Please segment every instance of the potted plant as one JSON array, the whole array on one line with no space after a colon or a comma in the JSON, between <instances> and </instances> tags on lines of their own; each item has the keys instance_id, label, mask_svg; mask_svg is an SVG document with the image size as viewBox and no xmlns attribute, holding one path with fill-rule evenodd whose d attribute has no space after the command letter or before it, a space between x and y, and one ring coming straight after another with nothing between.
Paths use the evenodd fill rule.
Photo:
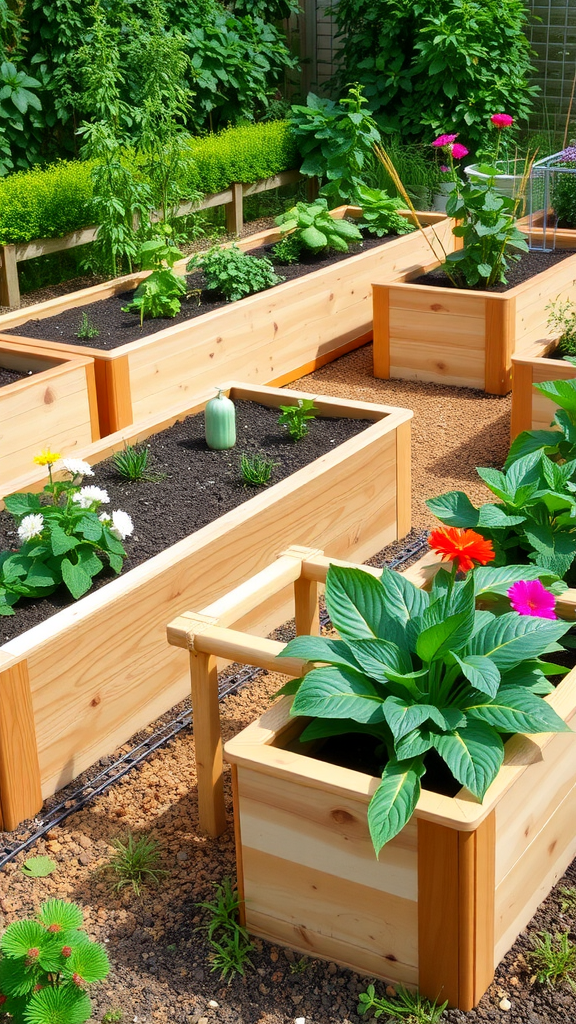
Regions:
<instances>
[{"instance_id":1,"label":"potted plant","mask_svg":"<svg viewBox=\"0 0 576 1024\"><path fill-rule=\"evenodd\" d=\"M498 194L494 184L497 168L489 168L490 179L480 183L462 182L454 169L454 158L462 158L468 151L449 134L436 140L453 172L455 187L447 202L447 215L461 221L452 229L462 248L443 254L437 239L430 242L442 263L441 272L422 276L417 272L405 275L402 281L374 284L374 375L383 378L394 377L430 381L482 389L493 394L507 394L511 388L511 356L542 337L549 300L567 298L576 281L576 255L548 254L548 269L541 270L540 261L530 277L531 258L526 237L515 224L522 195L514 199ZM509 275L517 263L524 279L510 287ZM529 178L527 167L523 189Z\"/></svg>"}]
</instances>

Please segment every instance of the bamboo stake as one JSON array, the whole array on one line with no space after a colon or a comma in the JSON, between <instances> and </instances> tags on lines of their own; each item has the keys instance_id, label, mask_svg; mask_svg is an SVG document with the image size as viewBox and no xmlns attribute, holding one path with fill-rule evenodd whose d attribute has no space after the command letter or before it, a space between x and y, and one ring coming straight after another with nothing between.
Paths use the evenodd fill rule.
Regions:
<instances>
[{"instance_id":1,"label":"bamboo stake","mask_svg":"<svg viewBox=\"0 0 576 1024\"><path fill-rule=\"evenodd\" d=\"M445 261L447 257L446 251L441 241L438 237L433 227L431 231L439 245L443 255L439 256L436 251L431 239L421 224L414 206L402 181L389 155L383 147L375 145L374 150L378 159L383 165L388 173L413 216L416 225L422 234L426 242L432 251L434 258L440 262Z\"/></svg>"}]
</instances>

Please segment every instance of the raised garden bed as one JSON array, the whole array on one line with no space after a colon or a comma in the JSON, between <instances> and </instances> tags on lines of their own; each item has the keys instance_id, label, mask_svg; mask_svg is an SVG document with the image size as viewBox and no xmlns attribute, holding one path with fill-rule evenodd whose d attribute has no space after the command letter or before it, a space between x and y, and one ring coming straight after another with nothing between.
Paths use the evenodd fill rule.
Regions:
<instances>
[{"instance_id":1,"label":"raised garden bed","mask_svg":"<svg viewBox=\"0 0 576 1024\"><path fill-rule=\"evenodd\" d=\"M291 542L316 546L322 541L337 556L367 557L410 530L410 411L378 405L319 397L314 399L322 417L368 420L366 429L287 477L130 570L0 647L0 805L6 830L38 811L45 798L181 700L189 690L186 670L177 654L165 644L165 624L185 607L201 607L228 588L244 581ZM206 398L163 420L156 416L79 451L77 456L97 465L127 443L138 443L205 407ZM232 384L230 395L274 408L311 395L292 391ZM286 595L281 595L256 616L248 617L246 626L270 630L286 619ZM46 480L39 470L13 482L12 490L39 490Z\"/></svg>"},{"instance_id":2,"label":"raised garden bed","mask_svg":"<svg viewBox=\"0 0 576 1024\"><path fill-rule=\"evenodd\" d=\"M142 337L109 351L100 348L49 342L64 352L88 354L94 358L102 435L152 415L161 415L183 403L183 395L201 394L208 386L237 375L248 382L285 384L371 339L373 280L392 280L409 271L419 272L436 264L419 230L371 248L273 288L152 333L151 321L145 321ZM71 309L78 309L78 323L84 306L127 291L148 275L139 273L52 300L0 317L0 330L7 331L38 319L42 320ZM423 224L434 224L446 247L454 244L449 222L443 214L422 213ZM254 249L278 240L279 229L272 229L240 240L241 248ZM359 215L358 208L341 207L334 216Z\"/></svg>"},{"instance_id":3,"label":"raised garden bed","mask_svg":"<svg viewBox=\"0 0 576 1024\"><path fill-rule=\"evenodd\" d=\"M0 343L0 490L4 487L45 447L68 454L100 437L93 361L91 357L79 353L73 356L31 343L25 346L4 338Z\"/></svg>"},{"instance_id":4,"label":"raised garden bed","mask_svg":"<svg viewBox=\"0 0 576 1024\"><path fill-rule=\"evenodd\" d=\"M546 307L550 301L571 297L576 281L576 254L555 253L549 254L527 254L530 259L557 261L553 265L503 292L458 289L413 283L418 273L406 273L403 280L390 284L375 284L373 291L374 313L374 376L386 379L390 377L433 382L480 389L492 394L503 395L512 389L512 354L523 351L544 335L547 318Z\"/></svg>"},{"instance_id":5,"label":"raised garden bed","mask_svg":"<svg viewBox=\"0 0 576 1024\"><path fill-rule=\"evenodd\" d=\"M558 340L546 340L537 342L512 358L513 374L511 425L511 438L513 439L524 430L545 430L550 428L557 407L554 402L535 389L532 385L554 380L576 380L576 367L565 359L554 357Z\"/></svg>"},{"instance_id":6,"label":"raised garden bed","mask_svg":"<svg viewBox=\"0 0 576 1024\"><path fill-rule=\"evenodd\" d=\"M480 805L465 788L449 796L423 789L413 820L375 858L367 824L367 806L380 780L371 775L316 758L310 746L300 753L297 739L304 720L289 717L291 698L285 698L225 746L225 757L232 764L238 875L247 929L262 938L391 982L417 986L422 994L467 1011L474 1007L492 980L495 968L576 854L573 823L576 810L576 737L574 732L513 737L506 745L505 763ZM299 659L277 659L284 645L224 628L246 602L250 584L213 607L212 623L191 616L174 624L172 640L191 649L193 689L207 697L206 675L216 654L292 676L300 676L307 666ZM576 716L576 672L574 668L547 699L566 723ZM330 559L306 551L301 556L300 589L324 580ZM576 592L568 591L557 603L557 613L572 620L576 615ZM413 580L433 574L429 556L407 572ZM268 598L263 572L253 583L252 597Z\"/></svg>"},{"instance_id":7,"label":"raised garden bed","mask_svg":"<svg viewBox=\"0 0 576 1024\"><path fill-rule=\"evenodd\" d=\"M553 247L557 249L576 249L576 228L554 227L555 216L551 209L545 224L544 209L519 219L517 227L528 235L530 244L537 247L544 245L548 248Z\"/></svg>"}]
</instances>

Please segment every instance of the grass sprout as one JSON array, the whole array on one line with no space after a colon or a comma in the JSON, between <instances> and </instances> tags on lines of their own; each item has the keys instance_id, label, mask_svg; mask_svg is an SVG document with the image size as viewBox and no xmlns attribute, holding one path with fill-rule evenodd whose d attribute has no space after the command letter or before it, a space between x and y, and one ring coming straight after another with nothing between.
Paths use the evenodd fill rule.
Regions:
<instances>
[{"instance_id":1,"label":"grass sprout","mask_svg":"<svg viewBox=\"0 0 576 1024\"><path fill-rule=\"evenodd\" d=\"M540 984L549 987L554 987L559 984L567 983L575 990L576 986L573 976L576 970L576 945L570 940L568 932L559 933L539 932L532 937L533 948L527 955L528 962L534 973L535 980Z\"/></svg>"},{"instance_id":2,"label":"grass sprout","mask_svg":"<svg viewBox=\"0 0 576 1024\"><path fill-rule=\"evenodd\" d=\"M125 840L118 838L112 839L112 844L116 852L112 857L107 867L117 875L112 887L113 891L118 892L127 886L131 886L136 895L140 896L143 889L148 885L159 884L164 876L168 873L160 867L161 855L157 841L151 837L143 835L137 839L130 833Z\"/></svg>"},{"instance_id":3,"label":"grass sprout","mask_svg":"<svg viewBox=\"0 0 576 1024\"><path fill-rule=\"evenodd\" d=\"M272 472L279 463L257 453L252 456L242 453L240 467L243 480L245 485L256 486L264 486L268 484L271 478Z\"/></svg>"},{"instance_id":4,"label":"grass sprout","mask_svg":"<svg viewBox=\"0 0 576 1024\"><path fill-rule=\"evenodd\" d=\"M562 913L572 913L576 912L576 886L560 886L558 892L560 899L560 909Z\"/></svg>"},{"instance_id":5,"label":"grass sprout","mask_svg":"<svg viewBox=\"0 0 576 1024\"><path fill-rule=\"evenodd\" d=\"M76 333L76 337L82 339L90 339L94 337L98 337L100 333L98 329L92 321L86 312L83 312L80 324L77 332Z\"/></svg>"},{"instance_id":6,"label":"grass sprout","mask_svg":"<svg viewBox=\"0 0 576 1024\"><path fill-rule=\"evenodd\" d=\"M120 1009L113 1009L106 1011L102 1019L102 1024L117 1024L117 1022L121 1022L123 1019L123 1011Z\"/></svg>"},{"instance_id":7,"label":"grass sprout","mask_svg":"<svg viewBox=\"0 0 576 1024\"><path fill-rule=\"evenodd\" d=\"M436 1024L441 1018L447 1006L447 1001L442 1004L434 1003L416 993L400 987L395 998L376 997L374 985L369 985L366 992L360 993L359 998L358 1013L362 1015L374 1010L374 1018L379 1018L385 1014L388 1020L400 1021L404 1024Z\"/></svg>"},{"instance_id":8,"label":"grass sprout","mask_svg":"<svg viewBox=\"0 0 576 1024\"><path fill-rule=\"evenodd\" d=\"M244 975L246 968L253 966L250 956L253 947L247 931L239 922L239 909L242 902L229 877L219 883L214 883L215 897L213 901L201 902L196 905L209 913L208 921L198 930L204 930L211 948L210 960L212 971L220 971L221 979L231 981L235 974Z\"/></svg>"},{"instance_id":9,"label":"grass sprout","mask_svg":"<svg viewBox=\"0 0 576 1024\"><path fill-rule=\"evenodd\" d=\"M121 451L115 452L112 456L112 461L115 469L124 479L136 481L142 480L152 482L158 482L162 476L153 476L148 471L149 448L140 448L125 443L124 447Z\"/></svg>"}]
</instances>

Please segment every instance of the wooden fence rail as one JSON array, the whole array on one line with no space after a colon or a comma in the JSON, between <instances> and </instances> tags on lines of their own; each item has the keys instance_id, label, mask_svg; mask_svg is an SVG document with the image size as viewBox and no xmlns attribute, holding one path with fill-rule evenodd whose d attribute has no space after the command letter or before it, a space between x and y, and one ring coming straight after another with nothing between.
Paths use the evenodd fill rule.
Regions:
<instances>
[{"instance_id":1,"label":"wooden fence rail","mask_svg":"<svg viewBox=\"0 0 576 1024\"><path fill-rule=\"evenodd\" d=\"M20 308L20 295L17 264L37 257L74 248L95 241L99 229L97 225L75 231L58 238L35 239L29 242L0 246L0 306ZM207 195L200 203L186 202L181 204L176 214L179 218L198 211L225 205L226 223L227 232L238 235L244 223L243 212L243 201L245 197L294 183L302 177L296 169L282 172L272 177L249 184L234 183L225 191ZM161 214L155 210L151 216L151 222L158 222L161 218Z\"/></svg>"}]
</instances>

